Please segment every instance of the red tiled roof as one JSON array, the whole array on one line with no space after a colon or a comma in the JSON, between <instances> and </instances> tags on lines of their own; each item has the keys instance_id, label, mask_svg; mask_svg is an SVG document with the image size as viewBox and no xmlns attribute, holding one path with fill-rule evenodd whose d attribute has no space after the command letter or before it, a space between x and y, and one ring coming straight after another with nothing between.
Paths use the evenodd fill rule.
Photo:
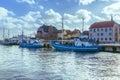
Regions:
<instances>
[{"instance_id":1,"label":"red tiled roof","mask_svg":"<svg viewBox=\"0 0 120 80\"><path fill-rule=\"evenodd\" d=\"M81 32L77 29L74 29L72 33L74 34L78 34L76 33Z\"/></svg>"},{"instance_id":2,"label":"red tiled roof","mask_svg":"<svg viewBox=\"0 0 120 80\"><path fill-rule=\"evenodd\" d=\"M113 21L106 21L102 22L98 22L94 23L90 26L90 30L92 28L97 28L110 27L114 27L112 26L116 23Z\"/></svg>"}]
</instances>

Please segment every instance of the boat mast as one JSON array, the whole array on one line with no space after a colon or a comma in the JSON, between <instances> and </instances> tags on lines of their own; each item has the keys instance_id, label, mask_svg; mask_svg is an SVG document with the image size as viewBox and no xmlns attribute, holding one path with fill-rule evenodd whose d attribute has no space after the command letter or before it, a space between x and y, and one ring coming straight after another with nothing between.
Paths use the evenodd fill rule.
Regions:
<instances>
[{"instance_id":1,"label":"boat mast","mask_svg":"<svg viewBox=\"0 0 120 80\"><path fill-rule=\"evenodd\" d=\"M8 40L9 38L9 28L8 30Z\"/></svg>"},{"instance_id":2,"label":"boat mast","mask_svg":"<svg viewBox=\"0 0 120 80\"><path fill-rule=\"evenodd\" d=\"M63 44L64 36L64 28L63 17L62 18L62 42Z\"/></svg>"},{"instance_id":3,"label":"boat mast","mask_svg":"<svg viewBox=\"0 0 120 80\"><path fill-rule=\"evenodd\" d=\"M86 18L82 17L82 33L83 35L84 27L84 19Z\"/></svg>"},{"instance_id":4,"label":"boat mast","mask_svg":"<svg viewBox=\"0 0 120 80\"><path fill-rule=\"evenodd\" d=\"M23 40L23 35L24 33L22 28L22 30L22 42Z\"/></svg>"},{"instance_id":5,"label":"boat mast","mask_svg":"<svg viewBox=\"0 0 120 80\"><path fill-rule=\"evenodd\" d=\"M5 37L4 33L5 35L5 28L3 26L3 41Z\"/></svg>"}]
</instances>

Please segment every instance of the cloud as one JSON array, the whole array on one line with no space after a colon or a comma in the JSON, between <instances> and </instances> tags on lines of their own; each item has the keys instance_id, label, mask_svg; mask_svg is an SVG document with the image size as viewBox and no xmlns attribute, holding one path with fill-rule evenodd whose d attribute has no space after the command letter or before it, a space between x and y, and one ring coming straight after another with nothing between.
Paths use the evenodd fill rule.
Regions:
<instances>
[{"instance_id":1,"label":"cloud","mask_svg":"<svg viewBox=\"0 0 120 80\"><path fill-rule=\"evenodd\" d=\"M66 13L64 15L65 22L69 24L72 23L76 23L80 22L80 19L79 21L76 15L73 15Z\"/></svg>"},{"instance_id":2,"label":"cloud","mask_svg":"<svg viewBox=\"0 0 120 80\"><path fill-rule=\"evenodd\" d=\"M0 25L1 23L0 27L3 26L7 29L11 29L13 34L15 33L19 33L20 34L22 30L23 27L25 34L28 34L37 31L37 28L43 24L52 25L54 25L57 29L61 29L62 15L58 12L54 11L56 10L50 9L46 11L41 14L41 13L39 10L35 11L30 11L26 14L22 16L17 16L16 18L16 14L11 11L8 10L2 7L0 7ZM85 27L88 29L89 26L87 25L91 25L88 23L92 20L91 19L95 18L95 20L104 20L104 19L96 15L95 15L91 12L85 9L80 9L75 12L71 14L67 13L65 13L63 14L64 18L64 27L65 29L69 29L72 30L76 28L77 29L81 29L82 19L80 18L84 17L85 19ZM43 6L39 6L42 8L40 9L44 9L44 7ZM116 18L120 19L119 16L116 16Z\"/></svg>"},{"instance_id":3,"label":"cloud","mask_svg":"<svg viewBox=\"0 0 120 80\"><path fill-rule=\"evenodd\" d=\"M35 4L35 0L16 0L16 1L21 3L24 2L30 4Z\"/></svg>"},{"instance_id":4,"label":"cloud","mask_svg":"<svg viewBox=\"0 0 120 80\"><path fill-rule=\"evenodd\" d=\"M12 16L15 15L12 11L8 11L8 10L2 7L0 7L0 20L10 15Z\"/></svg>"},{"instance_id":5,"label":"cloud","mask_svg":"<svg viewBox=\"0 0 120 80\"><path fill-rule=\"evenodd\" d=\"M84 5L88 5L96 1L102 2L100 1L108 2L112 2L110 1L115 2L120 0L75 0L75 2L77 2L80 6L80 4Z\"/></svg>"},{"instance_id":6,"label":"cloud","mask_svg":"<svg viewBox=\"0 0 120 80\"><path fill-rule=\"evenodd\" d=\"M43 6L39 6L39 9L43 10L45 8Z\"/></svg>"},{"instance_id":7,"label":"cloud","mask_svg":"<svg viewBox=\"0 0 120 80\"><path fill-rule=\"evenodd\" d=\"M92 12L89 11L85 9L80 9L73 14L71 14L65 13L64 16L65 20L64 18L65 24L65 26L68 30L68 27L71 31L72 30L76 28L77 29L81 29L82 23L82 19L84 16L85 26L86 28L86 25L88 29L88 24L86 24L86 23L90 21L92 16Z\"/></svg>"},{"instance_id":8,"label":"cloud","mask_svg":"<svg viewBox=\"0 0 120 80\"><path fill-rule=\"evenodd\" d=\"M17 20L14 18L15 13L11 12L13 11L8 11L8 10L2 7L0 7L0 28L4 28L2 27L9 28L14 28L16 26L12 23L15 23L13 22Z\"/></svg>"},{"instance_id":9,"label":"cloud","mask_svg":"<svg viewBox=\"0 0 120 80\"><path fill-rule=\"evenodd\" d=\"M117 23L120 23L120 15L115 15L113 19L115 19Z\"/></svg>"},{"instance_id":10,"label":"cloud","mask_svg":"<svg viewBox=\"0 0 120 80\"><path fill-rule=\"evenodd\" d=\"M7 35L7 30L9 29L11 33L10 32L10 36L13 36L13 34L16 35L21 34L22 29L24 29L24 33L26 34L30 34L31 31L32 33L36 31L38 30L36 29L40 26L39 22L40 22L41 15L39 11L29 11L26 15L22 16L18 16L16 17L14 12L13 14L13 12L6 9L2 7L0 7L0 14L1 12L0 17L0 32L2 35L2 31L4 27L5 29L5 35Z\"/></svg>"},{"instance_id":11,"label":"cloud","mask_svg":"<svg viewBox=\"0 0 120 80\"><path fill-rule=\"evenodd\" d=\"M92 15L93 18L99 21L104 21L106 19L95 15Z\"/></svg>"},{"instance_id":12,"label":"cloud","mask_svg":"<svg viewBox=\"0 0 120 80\"><path fill-rule=\"evenodd\" d=\"M107 15L110 14L120 14L119 12L120 10L120 5L119 7L120 3L120 2L115 2L117 3L114 3L110 5L105 7L102 11L102 13L107 14Z\"/></svg>"},{"instance_id":13,"label":"cloud","mask_svg":"<svg viewBox=\"0 0 120 80\"><path fill-rule=\"evenodd\" d=\"M85 23L86 22L90 21L91 17L91 12L87 10L83 9L78 10L76 13L75 13L78 18L80 19L84 18L85 19Z\"/></svg>"},{"instance_id":14,"label":"cloud","mask_svg":"<svg viewBox=\"0 0 120 80\"><path fill-rule=\"evenodd\" d=\"M68 30L68 28L71 30L76 29L74 28L79 29L83 29L81 28L82 24L82 17L84 17L85 25L84 23L85 27L84 29L88 30L90 25L92 24L90 23L97 21L101 21L105 20L105 18L98 16L93 13L92 12L85 9L79 9L79 10L74 13L75 14L71 14L65 13L64 16L64 20L65 26Z\"/></svg>"},{"instance_id":15,"label":"cloud","mask_svg":"<svg viewBox=\"0 0 120 80\"><path fill-rule=\"evenodd\" d=\"M96 0L78 0L79 2L79 6L81 4L86 5L90 4Z\"/></svg>"},{"instance_id":16,"label":"cloud","mask_svg":"<svg viewBox=\"0 0 120 80\"><path fill-rule=\"evenodd\" d=\"M42 17L42 19L45 25L46 24L54 24L61 21L62 16L57 12L56 12L52 9L48 9L50 10L45 11L45 13Z\"/></svg>"},{"instance_id":17,"label":"cloud","mask_svg":"<svg viewBox=\"0 0 120 80\"><path fill-rule=\"evenodd\" d=\"M21 17L24 21L29 22L35 22L41 18L41 15L39 11L34 11L36 12L30 11L26 14L26 15Z\"/></svg>"},{"instance_id":18,"label":"cloud","mask_svg":"<svg viewBox=\"0 0 120 80\"><path fill-rule=\"evenodd\" d=\"M120 12L120 8L119 4L120 6L120 1L118 0L114 0L114 3L110 4L112 5L105 6L101 12L102 13L106 15L108 19L109 18L110 20L111 14L113 16L113 20L119 23L120 21L120 15L119 10Z\"/></svg>"}]
</instances>

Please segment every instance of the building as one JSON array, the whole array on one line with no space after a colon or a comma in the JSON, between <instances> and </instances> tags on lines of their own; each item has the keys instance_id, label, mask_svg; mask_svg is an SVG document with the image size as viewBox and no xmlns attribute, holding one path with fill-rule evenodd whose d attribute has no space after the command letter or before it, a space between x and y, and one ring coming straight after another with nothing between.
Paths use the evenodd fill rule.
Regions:
<instances>
[{"instance_id":1,"label":"building","mask_svg":"<svg viewBox=\"0 0 120 80\"><path fill-rule=\"evenodd\" d=\"M79 31L81 30L75 29L72 31L72 38L75 38L80 37L81 32Z\"/></svg>"},{"instance_id":2,"label":"building","mask_svg":"<svg viewBox=\"0 0 120 80\"><path fill-rule=\"evenodd\" d=\"M86 30L85 32L84 30L82 34L88 36L89 36L89 31Z\"/></svg>"},{"instance_id":3,"label":"building","mask_svg":"<svg viewBox=\"0 0 120 80\"><path fill-rule=\"evenodd\" d=\"M64 30L62 34L62 30L58 30L58 39L61 40L62 39L62 35L65 40L67 39L71 39L71 34L73 33L69 30Z\"/></svg>"},{"instance_id":4,"label":"building","mask_svg":"<svg viewBox=\"0 0 120 80\"><path fill-rule=\"evenodd\" d=\"M64 38L65 40L74 38L79 37L80 33L81 32L77 29L72 30L74 31L68 30L64 30L64 32L62 35L62 30L58 30L58 39L62 39L62 37L64 34Z\"/></svg>"},{"instance_id":5,"label":"building","mask_svg":"<svg viewBox=\"0 0 120 80\"><path fill-rule=\"evenodd\" d=\"M37 31L36 38L40 39L51 40L49 39L53 40L56 40L57 38L57 29L53 26L49 25L51 26L45 25L43 23L43 25L39 27Z\"/></svg>"},{"instance_id":6,"label":"building","mask_svg":"<svg viewBox=\"0 0 120 80\"><path fill-rule=\"evenodd\" d=\"M120 28L119 23L118 25L115 21L111 20L112 21L106 21L93 23L90 27L89 30L89 38L92 39L93 39L98 42L103 43L112 43L120 41Z\"/></svg>"}]
</instances>

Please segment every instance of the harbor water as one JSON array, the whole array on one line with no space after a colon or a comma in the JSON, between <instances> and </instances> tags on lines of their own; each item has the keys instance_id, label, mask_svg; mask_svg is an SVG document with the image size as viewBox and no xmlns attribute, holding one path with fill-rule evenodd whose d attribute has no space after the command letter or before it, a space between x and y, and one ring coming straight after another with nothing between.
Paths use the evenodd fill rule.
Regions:
<instances>
[{"instance_id":1,"label":"harbor water","mask_svg":"<svg viewBox=\"0 0 120 80\"><path fill-rule=\"evenodd\" d=\"M42 48L38 49L34 49L20 48L17 46L2 46L1 44L0 49L0 80L120 80L120 53L101 52L94 53L84 52L80 52L60 51L56 51L52 49Z\"/></svg>"}]
</instances>

